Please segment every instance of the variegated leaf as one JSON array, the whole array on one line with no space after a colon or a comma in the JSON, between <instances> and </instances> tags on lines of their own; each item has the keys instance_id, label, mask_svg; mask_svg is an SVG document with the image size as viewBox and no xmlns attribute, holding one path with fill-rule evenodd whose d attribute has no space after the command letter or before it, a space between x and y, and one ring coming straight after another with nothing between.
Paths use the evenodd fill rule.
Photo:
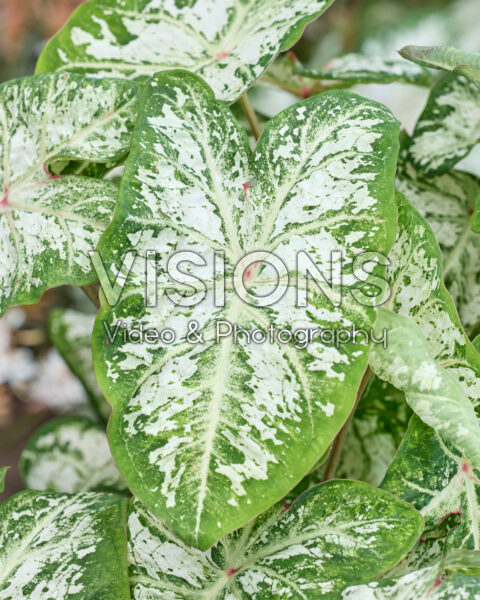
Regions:
<instances>
[{"instance_id":1,"label":"variegated leaf","mask_svg":"<svg viewBox=\"0 0 480 600\"><path fill-rule=\"evenodd\" d=\"M240 96L263 72L279 52L292 46L300 36L305 25L325 11L334 0L191 0L187 2L176 0L93 0L79 7L64 27L47 45L40 57L36 72L73 71L102 77L109 76L145 79L162 70L184 68L201 76L213 89L217 98L231 102Z\"/></svg>"},{"instance_id":2,"label":"variegated leaf","mask_svg":"<svg viewBox=\"0 0 480 600\"><path fill-rule=\"evenodd\" d=\"M370 381L355 412L344 443L339 463L335 473L335 477L364 481L372 485L378 486L383 479L388 468L392 462L407 428L411 410L407 404L403 393L387 383L374 376Z\"/></svg>"},{"instance_id":3,"label":"variegated leaf","mask_svg":"<svg viewBox=\"0 0 480 600\"><path fill-rule=\"evenodd\" d=\"M363 483L348 481L332 481L305 492L287 511L280 504L251 522L244 528L225 538L207 552L201 552L181 543L160 520L156 520L137 500L131 503L128 523L130 575L133 600L174 598L178 600L194 598L270 600L281 598L335 600L344 586L368 581L397 562L415 542L422 530L422 519L409 505Z\"/></svg>"},{"instance_id":4,"label":"variegated leaf","mask_svg":"<svg viewBox=\"0 0 480 600\"><path fill-rule=\"evenodd\" d=\"M432 228L443 254L443 278L458 310L462 322L465 327L470 328L480 321L480 304L477 300L480 296L480 265L478 259L480 252L480 235L474 231L470 216L474 210L476 200L480 197L480 181L474 176L458 171L452 171L440 176L429 178L416 171L410 163L402 161L397 174L397 187L410 201Z\"/></svg>"},{"instance_id":5,"label":"variegated leaf","mask_svg":"<svg viewBox=\"0 0 480 600\"><path fill-rule=\"evenodd\" d=\"M328 273L331 250L342 250L346 274L358 252L390 248L395 227L392 181L397 151L398 125L386 107L345 92L329 92L300 103L269 122L252 157L245 135L226 106L215 101L212 93L198 77L184 72L159 73L147 88L113 223L98 246L112 281L125 251L156 251L159 289L186 290L166 277L165 266L171 253L187 249L201 254L210 266L199 273L207 283L206 297L194 307L178 307L164 293L153 308L145 306L145 260L141 256L132 268L119 304L113 308L104 303L94 330L94 361L100 386L115 409L108 431L114 457L131 490L159 517L165 519L182 538L204 549L280 499L311 469L328 446L350 412L366 363L368 348L363 338L336 348L316 338L306 349L274 342L251 343L244 337L215 339L215 324L224 319L247 329L278 329L368 327L373 323L374 311L355 302L347 290L357 282L351 274L344 277L345 292L341 307L334 307L316 287L308 295L308 308L297 307L295 296L295 259L297 251L306 249L321 271ZM279 287L284 296L271 307L261 307L258 298L249 306L232 289L232 269L245 254L260 249L271 250L285 262L291 277L282 276ZM127 327L173 328L177 336L174 344L137 344L106 336L122 318ZM213 281L213 251L225 252L227 282L224 306L214 307L214 296L222 280ZM261 269L258 262L245 275L255 295L271 290L271 268ZM187 342L188 321L196 320L205 343L192 344Z\"/></svg>"},{"instance_id":6,"label":"variegated leaf","mask_svg":"<svg viewBox=\"0 0 480 600\"><path fill-rule=\"evenodd\" d=\"M21 455L19 467L26 488L38 490L50 490L68 493L95 491L109 491L123 493L128 491L120 475L111 455L104 429L84 417L75 416L50 420L31 437Z\"/></svg>"},{"instance_id":7,"label":"variegated leaf","mask_svg":"<svg viewBox=\"0 0 480 600\"><path fill-rule=\"evenodd\" d=\"M478 85L480 85L480 54L467 52L453 47L431 46L407 46L398 52L401 56L419 65L431 68L455 72L466 77Z\"/></svg>"},{"instance_id":8,"label":"variegated leaf","mask_svg":"<svg viewBox=\"0 0 480 600\"><path fill-rule=\"evenodd\" d=\"M130 600L127 565L125 558L126 542L125 528L126 510L126 500L114 495L104 494L88 494L72 495L24 491L12 497L0 506L0 597L4 600L84 600L88 599L115 600Z\"/></svg>"},{"instance_id":9,"label":"variegated leaf","mask_svg":"<svg viewBox=\"0 0 480 600\"><path fill-rule=\"evenodd\" d=\"M312 79L317 79L341 81L350 84L370 83L385 84L396 82L402 82L420 85L430 85L432 79L426 69L400 59L391 59L359 53L351 53L331 60L321 69L315 69L307 68L297 61L294 71L298 75Z\"/></svg>"},{"instance_id":10,"label":"variegated leaf","mask_svg":"<svg viewBox=\"0 0 480 600\"><path fill-rule=\"evenodd\" d=\"M452 514L458 514L459 524L452 528L446 540L446 549L463 548L480 551L480 528L479 524L480 504L480 470L473 468L454 448L452 444L445 444L435 431L423 423L418 417L414 417L411 422L396 458L386 475L382 487L414 505L425 518L427 532L435 530L442 521Z\"/></svg>"},{"instance_id":11,"label":"variegated leaf","mask_svg":"<svg viewBox=\"0 0 480 600\"><path fill-rule=\"evenodd\" d=\"M417 169L430 177L447 173L457 163L468 154L477 143L480 138L480 103L478 86L462 76L453 74L448 74L434 85L426 105L416 125L412 141L408 150L410 160Z\"/></svg>"},{"instance_id":12,"label":"variegated leaf","mask_svg":"<svg viewBox=\"0 0 480 600\"><path fill-rule=\"evenodd\" d=\"M101 420L106 421L111 414L111 407L105 399L99 388L95 377L92 354L92 334L95 317L70 309L57 308L50 312L48 324L49 334L51 341L68 365L84 386L92 405Z\"/></svg>"},{"instance_id":13,"label":"variegated leaf","mask_svg":"<svg viewBox=\"0 0 480 600\"><path fill-rule=\"evenodd\" d=\"M57 74L30 77L5 83L0 88L0 315L10 304L29 304L37 301L45 289L62 284L84 285L96 280L87 251L94 249L102 232L109 223L117 194L116 188L108 182L75 175L65 176L52 175L56 168L66 160L75 159L99 163L117 160L127 153L136 109L136 86L123 81L106 80L92 81L77 75Z\"/></svg>"},{"instance_id":14,"label":"variegated leaf","mask_svg":"<svg viewBox=\"0 0 480 600\"><path fill-rule=\"evenodd\" d=\"M370 368L380 377L405 393L406 400L417 415L427 424L437 431L443 439L453 444L474 465L480 469L480 424L477 419L473 405L454 376L440 366L430 352L427 343L423 337L421 328L410 318L405 318L380 308L377 315L376 329L388 331L388 344L386 348L378 344L372 345L370 353Z\"/></svg>"},{"instance_id":15,"label":"variegated leaf","mask_svg":"<svg viewBox=\"0 0 480 600\"><path fill-rule=\"evenodd\" d=\"M392 294L388 306L393 312L409 318L419 325L428 347L428 351L434 360L454 377L475 408L480 403L480 355L469 340L462 327L451 298L446 289L442 279L442 256L433 232L427 223L401 194L397 194L398 214L399 214L397 239L389 255L391 266L389 272L392 288Z\"/></svg>"}]
</instances>

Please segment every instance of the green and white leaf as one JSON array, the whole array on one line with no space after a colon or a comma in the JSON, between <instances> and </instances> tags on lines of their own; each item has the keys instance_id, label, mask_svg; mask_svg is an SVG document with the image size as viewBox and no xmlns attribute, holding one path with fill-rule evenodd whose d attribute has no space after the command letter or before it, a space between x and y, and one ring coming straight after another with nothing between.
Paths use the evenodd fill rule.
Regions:
<instances>
[{"instance_id":1,"label":"green and white leaf","mask_svg":"<svg viewBox=\"0 0 480 600\"><path fill-rule=\"evenodd\" d=\"M379 377L405 393L406 400L416 414L445 440L455 445L463 455L476 466L480 468L480 424L477 419L473 405L454 376L440 366L430 353L428 345L423 336L421 328L412 319L399 316L380 307L375 329L388 332L387 348L380 344L373 344L370 353L370 367Z\"/></svg>"},{"instance_id":2,"label":"green and white leaf","mask_svg":"<svg viewBox=\"0 0 480 600\"><path fill-rule=\"evenodd\" d=\"M298 40L306 24L317 17L329 7L333 0L194 0L187 2L165 0L91 0L78 8L61 31L49 42L41 54L37 66L37 72L72 71L101 77L122 77L145 80L159 71L182 68L198 74L211 86L218 99L232 102L253 84L279 52L287 49Z\"/></svg>"},{"instance_id":3,"label":"green and white leaf","mask_svg":"<svg viewBox=\"0 0 480 600\"><path fill-rule=\"evenodd\" d=\"M28 490L15 495L0 506L0 597L4 600L48 600L52 599L73 600L99 599L106 600L129 600L128 570L125 558L126 542L125 530L126 500L114 495L104 494L91 494L71 495L38 492Z\"/></svg>"},{"instance_id":4,"label":"green and white leaf","mask_svg":"<svg viewBox=\"0 0 480 600\"><path fill-rule=\"evenodd\" d=\"M74 416L51 420L37 431L29 440L20 458L19 467L25 486L30 489L41 490L49 489L57 492L74 493L92 491L107 491L124 493L128 491L112 458L104 429L85 417Z\"/></svg>"},{"instance_id":5,"label":"green and white leaf","mask_svg":"<svg viewBox=\"0 0 480 600\"><path fill-rule=\"evenodd\" d=\"M396 82L410 83L420 85L430 85L432 78L426 69L400 59L391 59L359 53L351 53L343 56L334 58L321 69L314 69L306 67L299 62L295 63L294 72L298 75L312 79L318 79L340 81L350 84L366 84L370 83L385 84Z\"/></svg>"},{"instance_id":6,"label":"green and white leaf","mask_svg":"<svg viewBox=\"0 0 480 600\"><path fill-rule=\"evenodd\" d=\"M94 316L70 309L56 308L50 312L48 324L49 336L53 344L73 372L83 384L92 405L96 412L103 421L107 421L111 412L111 407L105 399L99 388L95 377L92 353L92 334L95 318Z\"/></svg>"},{"instance_id":7,"label":"green and white leaf","mask_svg":"<svg viewBox=\"0 0 480 600\"><path fill-rule=\"evenodd\" d=\"M473 53L451 47L437 46L407 46L398 52L403 57L419 65L440 70L451 71L464 76L480 86L480 53Z\"/></svg>"},{"instance_id":8,"label":"green and white leaf","mask_svg":"<svg viewBox=\"0 0 480 600\"><path fill-rule=\"evenodd\" d=\"M428 348L428 352L434 360L454 377L475 408L480 402L480 356L464 332L451 298L446 289L442 279L442 255L432 230L427 223L401 194L397 194L398 216L398 226L397 239L389 255L391 263L389 274L392 290L391 298L387 306L392 312L411 319L419 326Z\"/></svg>"},{"instance_id":9,"label":"green and white leaf","mask_svg":"<svg viewBox=\"0 0 480 600\"><path fill-rule=\"evenodd\" d=\"M408 425L411 411L405 400L404 394L389 384L374 376L370 381L361 399L349 428L342 450L339 463L334 477L364 481L375 486L380 485L388 468L392 463Z\"/></svg>"},{"instance_id":10,"label":"green and white leaf","mask_svg":"<svg viewBox=\"0 0 480 600\"><path fill-rule=\"evenodd\" d=\"M193 598L271 600L279 598L336 600L344 586L368 581L392 566L411 548L422 531L423 523L421 517L411 506L366 484L352 481L332 481L307 491L287 510L278 504L242 529L230 535L205 553L181 543L161 521L157 520L136 500L131 502L128 522L130 577L133 600L174 598L180 600Z\"/></svg>"},{"instance_id":11,"label":"green and white leaf","mask_svg":"<svg viewBox=\"0 0 480 600\"><path fill-rule=\"evenodd\" d=\"M119 159L128 151L137 102L136 86L127 82L110 80L92 81L77 75L55 74L29 77L0 85L0 314L11 304L34 304L47 288L62 284L83 285L96 280L87 251L94 249L102 232L109 223L117 194L116 188L108 182L81 176L54 176L55 166L73 158L93 162L107 162Z\"/></svg>"},{"instance_id":12,"label":"green and white leaf","mask_svg":"<svg viewBox=\"0 0 480 600\"><path fill-rule=\"evenodd\" d=\"M467 155L480 139L480 102L478 86L465 78L454 74L448 74L433 86L429 99L416 125L412 140L408 150L409 157L415 168L430 177L447 173L463 158Z\"/></svg>"},{"instance_id":13,"label":"green and white leaf","mask_svg":"<svg viewBox=\"0 0 480 600\"><path fill-rule=\"evenodd\" d=\"M480 321L480 304L477 300L480 296L480 267L478 259L480 252L480 235L476 233L470 216L475 208L475 204L480 195L480 181L470 174L457 171L452 171L440 176L429 178L416 171L410 163L402 161L397 174L397 187L410 201L416 209L426 220L432 229L443 253L443 278L458 310L462 322L465 327L470 328Z\"/></svg>"},{"instance_id":14,"label":"green and white leaf","mask_svg":"<svg viewBox=\"0 0 480 600\"><path fill-rule=\"evenodd\" d=\"M455 450L453 445L444 443L437 433L414 416L396 458L386 475L382 487L414 505L425 518L426 532L435 530L446 517L452 514L459 514L459 524L451 529L446 541L446 549L465 548L472 550L480 550L480 529L479 525L480 495L480 471L474 468Z\"/></svg>"},{"instance_id":15,"label":"green and white leaf","mask_svg":"<svg viewBox=\"0 0 480 600\"><path fill-rule=\"evenodd\" d=\"M345 295L341 307L335 308L317 288L309 294L307 308L295 307L295 259L298 249L306 249L321 271L328 272L331 250L342 250L347 274L354 256L366 250L390 249L394 236L396 215L392 187L397 150L398 124L386 107L345 92L328 92L295 105L269 122L252 156L246 136L224 104L216 102L210 89L197 77L182 71L158 74L146 89L113 223L98 246L112 282L120 270L123 253L134 250L141 255L133 266L119 303L113 309L104 302L94 330L94 361L99 385L114 408L108 431L113 454L130 489L183 539L204 549L284 497L318 461L348 416L366 365L368 348L362 340L335 348L317 339L304 349L278 343L250 344L243 338L234 343L231 336L215 343L215 321L226 320L248 329L324 327L371 327L375 313L351 299L348 289L357 282L350 274L344 277ZM202 255L212 266L200 272L208 286L205 298L195 307L176 306L164 293L153 308L145 307L145 262L142 256L147 249L157 252L158 288L186 289L166 278L165 264L172 252L189 249ZM285 295L271 307L247 306L232 289L232 267L248 252L261 249L273 250L286 264L292 280L279 282ZM108 344L105 326L114 329L119 320L131 327L173 328L178 336L173 346L124 343L121 335ZM213 306L213 296L221 281L212 281L214 250L225 251L227 286L225 308ZM257 295L271 289L271 272L256 265L250 272L251 289ZM187 323L194 318L206 342L193 345L186 341Z\"/></svg>"}]
</instances>

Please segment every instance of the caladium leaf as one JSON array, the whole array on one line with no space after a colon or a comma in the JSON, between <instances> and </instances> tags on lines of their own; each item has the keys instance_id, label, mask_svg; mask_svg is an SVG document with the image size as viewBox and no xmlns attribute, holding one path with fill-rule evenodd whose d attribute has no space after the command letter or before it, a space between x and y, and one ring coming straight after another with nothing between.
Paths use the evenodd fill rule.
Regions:
<instances>
[{"instance_id":1,"label":"caladium leaf","mask_svg":"<svg viewBox=\"0 0 480 600\"><path fill-rule=\"evenodd\" d=\"M477 143L480 138L480 103L478 86L465 78L454 74L448 74L434 85L426 105L416 125L412 140L408 150L410 160L417 169L429 176L441 175L452 169L456 163L466 156Z\"/></svg>"},{"instance_id":2,"label":"caladium leaf","mask_svg":"<svg viewBox=\"0 0 480 600\"><path fill-rule=\"evenodd\" d=\"M414 505L424 515L427 532L433 530L450 514L459 514L459 524L453 527L446 540L446 549L463 547L474 550L480 550L479 504L480 500L480 471L474 468L455 449L453 445L444 443L437 433L421 421L418 417L414 417L411 422L396 458L387 473L382 487Z\"/></svg>"},{"instance_id":3,"label":"caladium leaf","mask_svg":"<svg viewBox=\"0 0 480 600\"><path fill-rule=\"evenodd\" d=\"M123 493L128 491L120 475L111 455L105 432L102 428L87 418L78 416L53 419L37 431L30 439L21 455L19 466L22 478L27 488L38 490L48 489L59 492L71 493L93 491L109 491Z\"/></svg>"},{"instance_id":4,"label":"caladium leaf","mask_svg":"<svg viewBox=\"0 0 480 600\"><path fill-rule=\"evenodd\" d=\"M334 0L253 0L246 3L242 0L193 0L188 3L144 0L94 0L79 7L61 31L47 44L38 61L37 72L72 71L103 77L107 76L145 79L162 70L184 68L201 76L213 89L217 98L231 102L238 98L263 72L279 52L287 49L298 40L305 25L325 11Z\"/></svg>"},{"instance_id":5,"label":"caladium leaf","mask_svg":"<svg viewBox=\"0 0 480 600\"><path fill-rule=\"evenodd\" d=\"M411 410L405 401L405 397L403 393L377 377L373 376L368 384L357 408L344 443L339 463L335 473L335 477L365 481L372 485L378 486L382 481L388 468L392 462L407 428Z\"/></svg>"},{"instance_id":6,"label":"caladium leaf","mask_svg":"<svg viewBox=\"0 0 480 600\"><path fill-rule=\"evenodd\" d=\"M405 393L406 400L417 415L427 424L440 434L442 438L454 444L466 458L472 462L476 467L480 467L480 424L477 419L473 405L454 376L440 366L430 353L428 345L423 337L421 328L412 319L399 316L380 307L375 328L388 331L388 346L373 344L370 353L370 366L373 372Z\"/></svg>"},{"instance_id":7,"label":"caladium leaf","mask_svg":"<svg viewBox=\"0 0 480 600\"><path fill-rule=\"evenodd\" d=\"M304 492L288 510L278 504L242 529L225 538L207 552L201 552L181 543L160 520L155 519L138 501L131 502L128 521L130 577L133 600L174 597L180 600L199 596L212 599L247 598L258 600L289 598L334 600L346 585L368 581L397 562L415 542L422 530L422 519L411 506L366 484L352 481L332 481Z\"/></svg>"},{"instance_id":8,"label":"caladium leaf","mask_svg":"<svg viewBox=\"0 0 480 600\"><path fill-rule=\"evenodd\" d=\"M464 332L451 298L442 282L442 256L434 235L428 224L402 195L398 193L397 198L399 221L397 240L389 255L391 266L389 273L391 279L392 293L388 306L393 312L412 319L420 328L427 344L430 355L455 378L475 408L480 403L480 356Z\"/></svg>"},{"instance_id":9,"label":"caladium leaf","mask_svg":"<svg viewBox=\"0 0 480 600\"><path fill-rule=\"evenodd\" d=\"M417 171L410 163L402 161L397 174L397 187L410 201L431 227L443 253L443 278L458 310L461 320L465 327L471 327L480 321L480 304L478 300L480 293L479 263L478 258L480 251L480 235L474 232L473 223L470 222L470 216L474 210L476 200L480 197L480 181L470 174L457 171L452 171L441 176L427 178Z\"/></svg>"},{"instance_id":10,"label":"caladium leaf","mask_svg":"<svg viewBox=\"0 0 480 600\"><path fill-rule=\"evenodd\" d=\"M294 72L298 75L312 79L317 79L341 81L350 84L370 83L385 84L396 82L402 82L420 85L430 85L432 78L426 69L399 59L390 59L359 53L353 53L334 58L321 69L315 69L307 68L299 62L295 63Z\"/></svg>"},{"instance_id":11,"label":"caladium leaf","mask_svg":"<svg viewBox=\"0 0 480 600\"><path fill-rule=\"evenodd\" d=\"M345 92L331 92L316 96L287 110L269 122L252 157L247 138L226 106L215 101L211 90L195 75L182 72L159 73L147 87L112 224L98 248L112 281L121 268L121 257L128 251L156 251L159 288L186 289L167 278L165 270L169 255L178 250L194 250L211 262L214 249L225 252L227 285L224 306L214 306L215 291L222 283L203 268L202 275L208 283L206 297L194 307L176 306L164 293L153 308L145 305L145 259L135 261L119 303L112 309L105 301L94 330L94 362L100 387L114 407L108 433L114 457L130 488L151 510L190 543L204 549L279 500L314 466L348 416L367 361L365 337L335 348L317 338L305 349L273 341L258 345L241 336L215 339L215 327L222 319L249 329L276 329L367 327L373 323L374 311L345 296L356 280L350 274L344 277L345 292L341 307L334 307L318 289L307 297L308 308L296 307L295 291L284 276L278 285L285 294L271 307L244 303L232 287L232 268L245 254L258 249L270 249L288 265L293 287L296 252L305 247L323 273L329 268L331 250L342 250L347 274L354 256L365 250L388 250L393 240L395 225L392 180L398 144L398 124L385 107ZM172 327L177 337L173 344L134 344L126 336L108 337L120 320L131 330ZM271 280L267 269L259 271L258 264L245 275L261 296ZM196 320L205 343L189 344L186 337L189 321ZM192 154L179 151L187 141Z\"/></svg>"},{"instance_id":12,"label":"caladium leaf","mask_svg":"<svg viewBox=\"0 0 480 600\"><path fill-rule=\"evenodd\" d=\"M72 495L38 492L28 490L15 495L0 506L0 595L3 600L25 600L59 598L63 600L77 600L89 598L100 598L104 600L130 600L127 567L125 557L126 543L125 526L127 501L117 496L108 494L86 494Z\"/></svg>"},{"instance_id":13,"label":"caladium leaf","mask_svg":"<svg viewBox=\"0 0 480 600\"><path fill-rule=\"evenodd\" d=\"M81 159L93 162L106 162L118 159L127 153L137 102L136 86L123 81L92 81L77 75L54 74L30 77L5 83L0 89L0 315L10 304L33 304L48 287L64 284L83 285L96 280L87 251L94 249L112 214L117 191L111 183L80 176L52 176L57 164L68 159Z\"/></svg>"},{"instance_id":14,"label":"caladium leaf","mask_svg":"<svg viewBox=\"0 0 480 600\"><path fill-rule=\"evenodd\" d=\"M95 317L70 309L57 308L50 312L48 324L49 335L53 344L73 372L83 384L91 403L101 420L106 421L111 413L111 408L98 387L94 372L92 352L92 334Z\"/></svg>"},{"instance_id":15,"label":"caladium leaf","mask_svg":"<svg viewBox=\"0 0 480 600\"><path fill-rule=\"evenodd\" d=\"M467 52L453 47L431 46L422 47L409 45L398 52L403 57L419 65L435 69L451 71L464 76L480 86L480 54Z\"/></svg>"}]
</instances>

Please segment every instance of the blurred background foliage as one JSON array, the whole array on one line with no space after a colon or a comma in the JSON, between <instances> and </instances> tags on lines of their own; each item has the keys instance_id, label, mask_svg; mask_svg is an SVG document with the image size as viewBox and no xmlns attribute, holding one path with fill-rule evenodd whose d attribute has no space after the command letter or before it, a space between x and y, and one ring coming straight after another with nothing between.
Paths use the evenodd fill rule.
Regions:
<instances>
[{"instance_id":1,"label":"blurred background foliage","mask_svg":"<svg viewBox=\"0 0 480 600\"><path fill-rule=\"evenodd\" d=\"M46 324L51 307L69 305L84 311L93 311L88 301L79 290L65 287L51 290L34 306L11 309L0 322L0 465L12 465L4 497L22 488L16 467L19 455L29 437L38 426L53 416L72 412L88 413L87 397L83 389L50 343ZM480 52L480 0L348 0L337 0L326 14L310 25L294 49L295 55L307 66L319 69L334 57L356 51L385 58L397 56L396 51L407 44L426 45L451 45L474 52ZM0 0L0 82L33 73L37 58L45 41L63 25L80 0ZM354 87L354 91L387 104L402 123L405 129L410 132L426 101L429 89L396 83L388 85L363 85ZM264 117L270 117L298 99L285 91L259 85L251 94L253 104ZM480 154L474 152L458 166L480 175Z\"/></svg>"}]
</instances>

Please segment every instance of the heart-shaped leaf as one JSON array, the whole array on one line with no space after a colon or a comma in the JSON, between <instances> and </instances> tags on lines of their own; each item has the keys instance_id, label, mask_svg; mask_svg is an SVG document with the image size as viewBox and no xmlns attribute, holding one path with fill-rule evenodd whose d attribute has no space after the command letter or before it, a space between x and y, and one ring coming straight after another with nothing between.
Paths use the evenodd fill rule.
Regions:
<instances>
[{"instance_id":1,"label":"heart-shaped leaf","mask_svg":"<svg viewBox=\"0 0 480 600\"><path fill-rule=\"evenodd\" d=\"M429 176L445 174L470 152L480 138L480 103L478 86L465 78L454 74L448 74L434 85L426 105L416 125L412 140L408 150L410 160L417 169Z\"/></svg>"},{"instance_id":2,"label":"heart-shaped leaf","mask_svg":"<svg viewBox=\"0 0 480 600\"><path fill-rule=\"evenodd\" d=\"M480 196L480 181L470 174L457 171L452 171L440 176L428 178L419 173L410 163L402 161L397 174L397 188L406 196L416 209L426 220L432 229L443 253L443 278L458 310L462 322L465 327L471 327L480 321L480 265L478 259L480 252L480 235L474 232L470 218L475 206L475 202Z\"/></svg>"},{"instance_id":3,"label":"heart-shaped leaf","mask_svg":"<svg viewBox=\"0 0 480 600\"><path fill-rule=\"evenodd\" d=\"M56 308L50 312L48 324L49 336L54 346L83 385L94 409L102 421L107 421L111 412L111 407L105 399L99 388L95 377L92 354L92 334L95 317L69 309Z\"/></svg>"},{"instance_id":4,"label":"heart-shaped leaf","mask_svg":"<svg viewBox=\"0 0 480 600\"><path fill-rule=\"evenodd\" d=\"M25 486L30 489L41 490L48 489L59 492L71 493L93 491L107 491L123 493L128 491L120 475L111 455L105 432L101 427L84 417L75 416L51 420L37 431L28 442L20 458L19 467Z\"/></svg>"},{"instance_id":5,"label":"heart-shaped leaf","mask_svg":"<svg viewBox=\"0 0 480 600\"><path fill-rule=\"evenodd\" d=\"M104 303L94 329L94 362L100 387L115 409L108 429L113 455L131 490L186 541L205 549L279 500L314 466L348 416L366 364L368 346L364 335L337 347L316 337L306 348L280 342L276 334L261 344L242 336L215 337L220 320L251 330L336 329L372 326L374 311L356 302L347 290L358 282L351 274L353 258L365 251L390 249L396 227L392 185L398 141L398 124L385 107L345 92L328 92L291 107L269 122L252 156L246 137L225 105L216 101L210 89L197 76L180 71L158 74L146 89L114 219L98 248L112 281L121 268L125 252L156 252L159 289L186 290L166 276L166 262L175 251L194 250L212 265L214 250L224 251L226 266L225 302L215 307L216 292L222 287L222 278L213 279L213 270L202 268L208 291L196 306L178 306L164 293L153 307L145 306L145 259L141 256L133 265L119 304L113 308ZM334 306L317 288L307 295L307 307L298 306L295 298L296 254L305 249L322 272L330 270L330 252L343 251L344 294L341 306ZM285 263L287 272L277 283L282 297L272 306L261 306L261 296L271 290L271 268L261 269L259 261L244 273L251 287L250 303L244 302L232 285L240 280L232 274L236 264L247 267L253 259L243 256L262 248L273 252ZM176 335L174 343L133 344L127 333L138 326L145 330L171 327ZM190 344L186 335L193 319L205 342ZM128 327L115 338L110 336L120 320ZM306 289L306 279L299 273L299 290Z\"/></svg>"},{"instance_id":6,"label":"heart-shaped leaf","mask_svg":"<svg viewBox=\"0 0 480 600\"><path fill-rule=\"evenodd\" d=\"M410 45L403 48L399 53L403 57L425 67L455 72L466 77L478 85L480 85L480 54L467 52L453 47L431 46L414 46Z\"/></svg>"},{"instance_id":7,"label":"heart-shaped leaf","mask_svg":"<svg viewBox=\"0 0 480 600\"><path fill-rule=\"evenodd\" d=\"M61 31L47 44L38 61L37 72L72 71L103 77L107 76L145 79L162 70L184 68L201 76L213 89L217 98L231 102L238 98L263 72L279 52L287 49L298 40L305 25L325 11L334 0L222 0L192 0L188 2L152 2L148 0L94 0L79 7Z\"/></svg>"},{"instance_id":8,"label":"heart-shaped leaf","mask_svg":"<svg viewBox=\"0 0 480 600\"><path fill-rule=\"evenodd\" d=\"M60 598L64 600L83 600L87 598L107 600L130 600L127 567L125 558L126 542L125 530L126 500L114 495L104 494L91 494L69 495L43 492L25 491L14 496L0 506L0 597L4 600L24 600Z\"/></svg>"},{"instance_id":9,"label":"heart-shaped leaf","mask_svg":"<svg viewBox=\"0 0 480 600\"><path fill-rule=\"evenodd\" d=\"M421 329L412 319L403 317L379 308L376 324L376 328L388 331L388 346L373 345L370 354L370 366L373 372L405 393L406 399L413 410L422 420L440 434L442 438L454 444L466 458L472 462L476 467L480 467L480 424L477 419L473 405L454 376L440 366L430 353L427 342L424 340Z\"/></svg>"},{"instance_id":10,"label":"heart-shaped leaf","mask_svg":"<svg viewBox=\"0 0 480 600\"><path fill-rule=\"evenodd\" d=\"M288 510L278 504L242 529L223 539L209 551L201 552L182 544L161 521L156 519L137 501L131 502L128 522L130 577L133 600L173 597L186 600L198 596L212 599L241 598L268 600L287 598L335 600L344 586L368 581L395 564L412 546L422 531L423 523L418 513L407 504L363 483L348 481L332 481L311 489L298 498Z\"/></svg>"},{"instance_id":11,"label":"heart-shaped leaf","mask_svg":"<svg viewBox=\"0 0 480 600\"><path fill-rule=\"evenodd\" d=\"M391 59L359 53L351 53L331 60L321 69L313 69L303 66L300 62L296 62L294 72L306 78L341 81L351 84L373 83L384 84L395 82L402 82L420 85L430 85L432 79L427 70L402 60L396 59Z\"/></svg>"},{"instance_id":12,"label":"heart-shaped leaf","mask_svg":"<svg viewBox=\"0 0 480 600\"><path fill-rule=\"evenodd\" d=\"M77 75L56 74L30 77L5 83L0 88L0 315L10 304L28 304L36 302L47 288L63 284L83 285L96 280L87 251L94 249L111 216L117 192L116 188L108 182L75 175L63 176L52 175L57 165L71 159L99 162L115 161L127 153L137 104L136 86L123 81L93 81Z\"/></svg>"}]
</instances>

